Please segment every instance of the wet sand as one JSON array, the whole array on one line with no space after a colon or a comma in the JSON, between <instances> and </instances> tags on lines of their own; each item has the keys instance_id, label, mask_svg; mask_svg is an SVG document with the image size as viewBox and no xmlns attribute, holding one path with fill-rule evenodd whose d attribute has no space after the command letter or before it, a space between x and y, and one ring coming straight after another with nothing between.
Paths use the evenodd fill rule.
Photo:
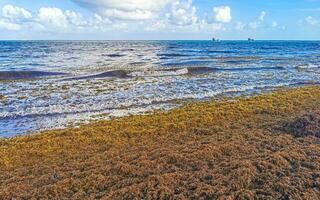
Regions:
<instances>
[{"instance_id":1,"label":"wet sand","mask_svg":"<svg viewBox=\"0 0 320 200\"><path fill-rule=\"evenodd\" d=\"M320 86L308 86L296 89L285 89L253 97L242 97L217 101L194 103L166 112L159 112L145 116L131 116L108 121L100 121L79 127L45 132L38 134L0 140L0 197L4 199L29 199L33 198L48 199L212 199L317 199L320 195L320 139L318 133L318 111L320 107ZM310 126L313 130L308 135Z\"/></svg>"}]
</instances>

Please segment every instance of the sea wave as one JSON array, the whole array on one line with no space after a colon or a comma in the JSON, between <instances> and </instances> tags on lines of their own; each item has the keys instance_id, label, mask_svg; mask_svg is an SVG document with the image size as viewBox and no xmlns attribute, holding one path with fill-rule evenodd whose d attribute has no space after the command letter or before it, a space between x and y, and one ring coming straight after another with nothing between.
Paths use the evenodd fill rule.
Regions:
<instances>
[{"instance_id":1,"label":"sea wave","mask_svg":"<svg viewBox=\"0 0 320 200\"><path fill-rule=\"evenodd\" d=\"M66 75L66 73L56 72L35 71L0 71L0 81L3 80L7 81L10 80L28 79L33 79L42 77L55 76L59 76Z\"/></svg>"},{"instance_id":2,"label":"sea wave","mask_svg":"<svg viewBox=\"0 0 320 200\"><path fill-rule=\"evenodd\" d=\"M129 77L126 71L124 70L112 70L114 71L109 71L97 74L92 75L80 76L69 78L64 80L67 81L72 80L76 80L93 79L110 78L127 78Z\"/></svg>"}]
</instances>

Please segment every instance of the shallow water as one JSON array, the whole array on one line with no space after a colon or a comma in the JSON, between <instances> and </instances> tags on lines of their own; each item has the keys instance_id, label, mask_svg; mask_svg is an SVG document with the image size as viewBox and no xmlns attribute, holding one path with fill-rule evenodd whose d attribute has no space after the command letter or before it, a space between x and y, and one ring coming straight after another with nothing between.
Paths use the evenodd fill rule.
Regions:
<instances>
[{"instance_id":1,"label":"shallow water","mask_svg":"<svg viewBox=\"0 0 320 200\"><path fill-rule=\"evenodd\" d=\"M156 109L170 109L180 105L184 100L209 98L224 94L258 92L282 86L295 86L303 84L320 83L320 42L312 41L258 41L254 42L234 41L217 42L205 41L72 41L26 41L22 42L4 41L0 43L0 137L9 137L35 131L64 127L97 119L106 119L125 115L142 113Z\"/></svg>"}]
</instances>

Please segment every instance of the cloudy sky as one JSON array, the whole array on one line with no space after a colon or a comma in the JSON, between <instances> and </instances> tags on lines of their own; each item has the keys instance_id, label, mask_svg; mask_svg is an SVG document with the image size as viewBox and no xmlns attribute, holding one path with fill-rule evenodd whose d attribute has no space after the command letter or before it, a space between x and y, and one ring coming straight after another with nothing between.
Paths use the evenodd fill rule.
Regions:
<instances>
[{"instance_id":1,"label":"cloudy sky","mask_svg":"<svg viewBox=\"0 0 320 200\"><path fill-rule=\"evenodd\" d=\"M155 39L209 39L213 37L224 39L245 39L249 37L260 39L320 39L320 0L192 0L65 0L0 0L0 39L83 39L98 40L128 39L132 40Z\"/></svg>"}]
</instances>

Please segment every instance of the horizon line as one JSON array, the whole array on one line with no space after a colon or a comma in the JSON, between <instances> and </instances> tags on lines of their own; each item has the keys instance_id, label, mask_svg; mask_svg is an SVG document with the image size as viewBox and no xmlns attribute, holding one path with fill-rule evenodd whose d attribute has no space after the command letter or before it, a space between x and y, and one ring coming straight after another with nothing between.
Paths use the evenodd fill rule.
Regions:
<instances>
[{"instance_id":1,"label":"horizon line","mask_svg":"<svg viewBox=\"0 0 320 200\"><path fill-rule=\"evenodd\" d=\"M146 40L138 39L93 39L0 39L0 41L210 41L215 42L211 39L144 39ZM254 41L320 41L320 39L254 39ZM248 41L249 38L245 39L219 39L219 41L214 41L216 42L231 41Z\"/></svg>"}]
</instances>

